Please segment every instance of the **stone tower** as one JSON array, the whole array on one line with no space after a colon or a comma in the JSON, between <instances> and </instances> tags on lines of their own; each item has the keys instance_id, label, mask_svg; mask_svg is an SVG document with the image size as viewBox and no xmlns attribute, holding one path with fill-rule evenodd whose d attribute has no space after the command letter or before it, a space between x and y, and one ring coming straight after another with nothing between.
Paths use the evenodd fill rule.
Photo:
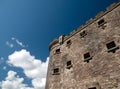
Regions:
<instances>
[{"instance_id":1,"label":"stone tower","mask_svg":"<svg viewBox=\"0 0 120 89\"><path fill-rule=\"evenodd\" d=\"M68 35L69 36L62 35L57 39L51 42L49 47L50 51L50 58L48 68L47 78L46 85L45 89L120 89L120 1L119 1L115 3L114 3L108 7L105 11L98 14L93 18L88 21L83 25L79 27Z\"/></svg>"}]
</instances>

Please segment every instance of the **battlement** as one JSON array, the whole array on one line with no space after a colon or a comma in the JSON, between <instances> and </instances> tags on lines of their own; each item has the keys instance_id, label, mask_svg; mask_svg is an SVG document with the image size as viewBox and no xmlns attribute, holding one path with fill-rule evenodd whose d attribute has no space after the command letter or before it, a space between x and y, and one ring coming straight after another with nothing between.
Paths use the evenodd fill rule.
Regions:
<instances>
[{"instance_id":1,"label":"battlement","mask_svg":"<svg viewBox=\"0 0 120 89\"><path fill-rule=\"evenodd\" d=\"M72 33L71 31L69 35L65 36L63 37L65 37L63 41L64 42L68 39L82 30L91 24L95 22L105 15L110 12L114 9L120 5L120 0L118 0L118 2L112 4L108 7L107 7L105 11L102 11L97 14L94 18L92 18L85 22L85 24L80 26L75 30L73 30ZM53 49L56 44L59 44L59 38L57 38L51 42L49 46L49 51L50 49L51 51L52 47Z\"/></svg>"},{"instance_id":2,"label":"battlement","mask_svg":"<svg viewBox=\"0 0 120 89\"><path fill-rule=\"evenodd\" d=\"M57 44L58 42L59 44L59 39L55 39L50 43L49 48L49 49L53 48L51 47Z\"/></svg>"}]
</instances>

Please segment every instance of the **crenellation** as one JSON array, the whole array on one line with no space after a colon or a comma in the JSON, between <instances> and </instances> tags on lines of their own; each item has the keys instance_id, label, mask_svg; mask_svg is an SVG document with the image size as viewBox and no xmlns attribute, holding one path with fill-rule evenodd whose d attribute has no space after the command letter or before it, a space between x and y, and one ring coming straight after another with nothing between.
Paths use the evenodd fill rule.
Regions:
<instances>
[{"instance_id":1,"label":"crenellation","mask_svg":"<svg viewBox=\"0 0 120 89\"><path fill-rule=\"evenodd\" d=\"M117 6L117 3L115 3L111 4L108 8L107 6L106 11L110 11L112 9Z\"/></svg>"},{"instance_id":2,"label":"crenellation","mask_svg":"<svg viewBox=\"0 0 120 89\"><path fill-rule=\"evenodd\" d=\"M60 40L56 39L52 41L49 46L49 50L51 50L52 46L54 46L60 42L58 41Z\"/></svg>"},{"instance_id":3,"label":"crenellation","mask_svg":"<svg viewBox=\"0 0 120 89\"><path fill-rule=\"evenodd\" d=\"M85 24L88 24L93 22L95 20L92 18L88 20L88 22L87 20Z\"/></svg>"},{"instance_id":4,"label":"crenellation","mask_svg":"<svg viewBox=\"0 0 120 89\"><path fill-rule=\"evenodd\" d=\"M72 30L74 31L70 32L70 35L74 35L76 32L76 30Z\"/></svg>"},{"instance_id":5,"label":"crenellation","mask_svg":"<svg viewBox=\"0 0 120 89\"><path fill-rule=\"evenodd\" d=\"M98 13L95 17L95 19L97 19L101 17L105 14L105 11L102 11Z\"/></svg>"}]
</instances>

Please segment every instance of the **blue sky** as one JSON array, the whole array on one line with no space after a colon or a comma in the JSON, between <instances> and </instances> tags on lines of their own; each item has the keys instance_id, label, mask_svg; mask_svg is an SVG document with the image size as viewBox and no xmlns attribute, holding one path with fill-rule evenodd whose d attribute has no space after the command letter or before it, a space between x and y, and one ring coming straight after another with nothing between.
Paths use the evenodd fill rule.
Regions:
<instances>
[{"instance_id":1,"label":"blue sky","mask_svg":"<svg viewBox=\"0 0 120 89\"><path fill-rule=\"evenodd\" d=\"M48 59L49 55L49 43L60 35L63 34L68 34L79 26L83 24L89 19L93 17L99 12L104 10L108 6L112 3L118 1L116 0L65 0L0 0L0 53L0 87L3 89L20 89L24 86L24 89L44 89L44 84L47 68ZM15 85L19 84L17 88L13 87L14 81L16 84L16 81L20 81Z\"/></svg>"}]
</instances>

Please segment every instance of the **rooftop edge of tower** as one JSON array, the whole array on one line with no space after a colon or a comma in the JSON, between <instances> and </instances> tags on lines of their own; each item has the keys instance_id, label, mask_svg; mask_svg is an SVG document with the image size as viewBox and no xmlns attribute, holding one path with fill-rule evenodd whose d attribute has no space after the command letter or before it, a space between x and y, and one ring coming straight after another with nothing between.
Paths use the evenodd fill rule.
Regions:
<instances>
[{"instance_id":1,"label":"rooftop edge of tower","mask_svg":"<svg viewBox=\"0 0 120 89\"><path fill-rule=\"evenodd\" d=\"M118 0L118 1L112 4L108 7L104 10L106 11L102 11L97 14L94 18L90 18L89 20L85 22L85 24L80 26L75 30L72 31L72 33L71 31L69 35L62 35L52 41L49 46L49 50L50 52L52 48L53 49L55 45L58 45L56 44L60 45L67 40L82 30L88 26L102 17L114 9L120 5L120 0Z\"/></svg>"}]
</instances>

